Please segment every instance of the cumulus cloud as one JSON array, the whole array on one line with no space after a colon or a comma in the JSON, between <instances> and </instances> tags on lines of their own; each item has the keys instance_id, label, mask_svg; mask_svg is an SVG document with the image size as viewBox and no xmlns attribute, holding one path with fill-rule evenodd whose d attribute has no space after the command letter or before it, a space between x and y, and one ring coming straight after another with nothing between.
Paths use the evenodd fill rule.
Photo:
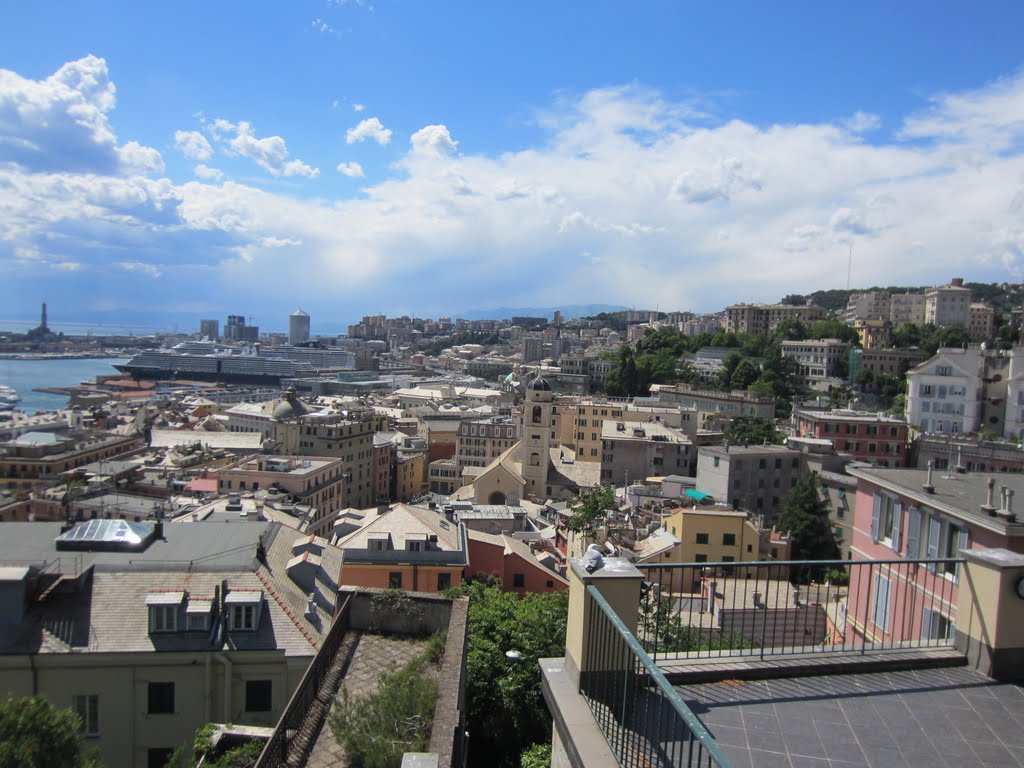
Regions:
<instances>
[{"instance_id":1,"label":"cumulus cloud","mask_svg":"<svg viewBox=\"0 0 1024 768\"><path fill-rule=\"evenodd\" d=\"M343 303L347 317L377 311L456 312L468 303L537 306L564 301L565 284L590 301L712 311L734 301L773 301L788 293L844 286L850 245L854 249L854 285L938 283L957 273L979 280L1018 279L1024 264L1024 119L1010 94L1024 93L1024 74L988 87L937 97L918 113L905 116L897 139L873 135L869 117L771 126L709 116L643 87L607 88L560 100L540 113L541 138L530 146L499 153L468 154L440 123L417 131L390 173L343 199L302 196L280 185L270 190L221 178L215 169L197 165L195 179L181 183L120 172L124 160L107 147L111 172L37 169L0 162L0 264L15 290L24 276L66 279L76 292L110 302L109 282L133 289L141 307L156 295L152 276L161 274L160 290L215 304L225 283L254 306L292 310L285 297L301 292L327 315ZM288 155L283 138L258 136L250 124L216 120L202 123L212 150L252 159L277 177L314 171ZM375 117L350 130L349 142L390 140L391 133ZM4 130L4 150L38 135ZM82 86L97 105L114 91ZM354 160L339 164L337 172L359 178ZM423 284L441 272L447 277L425 294ZM146 152L135 151L134 165L147 168ZM540 282L521 279L529 273L546 275ZM73 274L60 264L81 265Z\"/></svg>"},{"instance_id":2,"label":"cumulus cloud","mask_svg":"<svg viewBox=\"0 0 1024 768\"><path fill-rule=\"evenodd\" d=\"M429 125L414 133L410 139L413 153L423 156L438 157L443 157L454 153L458 143L452 139L445 125Z\"/></svg>"},{"instance_id":3,"label":"cumulus cloud","mask_svg":"<svg viewBox=\"0 0 1024 768\"><path fill-rule=\"evenodd\" d=\"M307 178L316 178L320 171L298 159L288 160L288 150L285 140L279 136L257 137L251 124L245 121L234 123L219 117L208 125L208 130L224 153L230 156L241 156L251 160L274 176L303 176Z\"/></svg>"},{"instance_id":4,"label":"cumulus cloud","mask_svg":"<svg viewBox=\"0 0 1024 768\"><path fill-rule=\"evenodd\" d=\"M337 166L337 170L344 175L353 178L364 178L364 172L362 166L357 162L351 161L353 162L342 162Z\"/></svg>"},{"instance_id":5,"label":"cumulus cloud","mask_svg":"<svg viewBox=\"0 0 1024 768\"><path fill-rule=\"evenodd\" d=\"M175 134L175 147L180 151L188 158L203 161L209 160L213 154L213 148L205 136L200 131L186 131L178 130Z\"/></svg>"},{"instance_id":6,"label":"cumulus cloud","mask_svg":"<svg viewBox=\"0 0 1024 768\"><path fill-rule=\"evenodd\" d=\"M861 111L857 111L851 116L841 121L842 126L847 130L853 133L864 133L876 130L881 126L881 119L878 115Z\"/></svg>"},{"instance_id":7,"label":"cumulus cloud","mask_svg":"<svg viewBox=\"0 0 1024 768\"><path fill-rule=\"evenodd\" d=\"M157 151L132 142L120 147L107 115L116 106L116 91L104 59L90 55L65 64L54 74L43 80L30 80L8 70L0 69L0 162L12 162L28 171L64 171L114 174L161 172L164 165Z\"/></svg>"},{"instance_id":8,"label":"cumulus cloud","mask_svg":"<svg viewBox=\"0 0 1024 768\"><path fill-rule=\"evenodd\" d=\"M384 127L380 120L376 116L362 120L358 125L353 128L348 130L346 134L346 143L351 144L371 140L375 141L382 146L389 144L392 136L392 131Z\"/></svg>"},{"instance_id":9,"label":"cumulus cloud","mask_svg":"<svg viewBox=\"0 0 1024 768\"><path fill-rule=\"evenodd\" d=\"M203 164L199 164L194 167L194 172L197 177L204 180L220 181L224 176L223 172L218 169Z\"/></svg>"}]
</instances>

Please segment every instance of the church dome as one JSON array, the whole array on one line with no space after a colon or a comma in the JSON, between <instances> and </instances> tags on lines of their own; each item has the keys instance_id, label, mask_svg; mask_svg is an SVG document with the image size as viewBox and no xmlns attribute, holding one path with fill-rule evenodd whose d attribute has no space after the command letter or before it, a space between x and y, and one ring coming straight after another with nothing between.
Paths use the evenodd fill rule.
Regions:
<instances>
[{"instance_id":1,"label":"church dome","mask_svg":"<svg viewBox=\"0 0 1024 768\"><path fill-rule=\"evenodd\" d=\"M543 391L547 392L551 391L551 386L544 378L538 375L528 386L528 389L535 391Z\"/></svg>"},{"instance_id":2,"label":"church dome","mask_svg":"<svg viewBox=\"0 0 1024 768\"><path fill-rule=\"evenodd\" d=\"M276 421L283 421L303 416L309 414L309 409L297 396L294 388L289 388L286 393L284 398L275 405L272 412L272 419Z\"/></svg>"}]
</instances>

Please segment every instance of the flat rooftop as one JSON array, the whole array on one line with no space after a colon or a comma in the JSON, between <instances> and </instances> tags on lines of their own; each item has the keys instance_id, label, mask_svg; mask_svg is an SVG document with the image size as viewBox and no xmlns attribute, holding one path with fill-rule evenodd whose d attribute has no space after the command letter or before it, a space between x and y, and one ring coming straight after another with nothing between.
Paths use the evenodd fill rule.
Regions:
<instances>
[{"instance_id":1,"label":"flat rooftop","mask_svg":"<svg viewBox=\"0 0 1024 768\"><path fill-rule=\"evenodd\" d=\"M958 667L745 681L736 680L676 686L678 692L706 726L736 768L780 767L791 768L1019 768L1024 765L1024 689L1019 685L996 682L971 669Z\"/></svg>"}]
</instances>

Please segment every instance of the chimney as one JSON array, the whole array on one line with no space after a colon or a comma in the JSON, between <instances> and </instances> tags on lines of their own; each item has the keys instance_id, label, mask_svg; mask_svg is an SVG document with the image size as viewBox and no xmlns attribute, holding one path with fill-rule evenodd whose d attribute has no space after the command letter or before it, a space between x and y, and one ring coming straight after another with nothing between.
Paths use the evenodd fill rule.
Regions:
<instances>
[{"instance_id":1,"label":"chimney","mask_svg":"<svg viewBox=\"0 0 1024 768\"><path fill-rule=\"evenodd\" d=\"M956 287L963 287L964 281L964 277L955 277L951 279L950 285Z\"/></svg>"},{"instance_id":2,"label":"chimney","mask_svg":"<svg viewBox=\"0 0 1024 768\"><path fill-rule=\"evenodd\" d=\"M985 504L981 505L981 512L989 516L994 516L996 513L996 509L993 505L994 495L995 479L990 477L987 482L988 491L987 492L987 499Z\"/></svg>"},{"instance_id":3,"label":"chimney","mask_svg":"<svg viewBox=\"0 0 1024 768\"><path fill-rule=\"evenodd\" d=\"M1000 517L1004 517L1007 522L1014 522L1016 519L1016 515L1012 509L1012 504L1014 492L1013 488L1004 488L1004 496L1005 500L1004 504L1004 508L997 513Z\"/></svg>"},{"instance_id":4,"label":"chimney","mask_svg":"<svg viewBox=\"0 0 1024 768\"><path fill-rule=\"evenodd\" d=\"M932 475L934 467L934 460L929 459L927 463L927 480L922 489L929 494L933 494L935 490L932 480Z\"/></svg>"}]
</instances>

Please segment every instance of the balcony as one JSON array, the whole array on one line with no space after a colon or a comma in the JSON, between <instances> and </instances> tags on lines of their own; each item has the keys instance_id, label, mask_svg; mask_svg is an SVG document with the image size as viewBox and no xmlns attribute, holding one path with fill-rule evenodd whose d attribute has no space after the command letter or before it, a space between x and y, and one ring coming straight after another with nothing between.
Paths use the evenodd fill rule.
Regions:
<instances>
[{"instance_id":1,"label":"balcony","mask_svg":"<svg viewBox=\"0 0 1024 768\"><path fill-rule=\"evenodd\" d=\"M553 754L568 765L678 766L839 765L863 766L1018 765L1024 750L1020 713L1024 711L1024 689L1008 681L1024 679L1024 615L1015 586L1024 579L1024 555L994 550L962 553L964 557L922 560L677 564L638 568L612 557L592 574L572 560L566 658L541 660L545 696L554 719ZM934 575L959 570L959 582Z\"/></svg>"}]
</instances>

